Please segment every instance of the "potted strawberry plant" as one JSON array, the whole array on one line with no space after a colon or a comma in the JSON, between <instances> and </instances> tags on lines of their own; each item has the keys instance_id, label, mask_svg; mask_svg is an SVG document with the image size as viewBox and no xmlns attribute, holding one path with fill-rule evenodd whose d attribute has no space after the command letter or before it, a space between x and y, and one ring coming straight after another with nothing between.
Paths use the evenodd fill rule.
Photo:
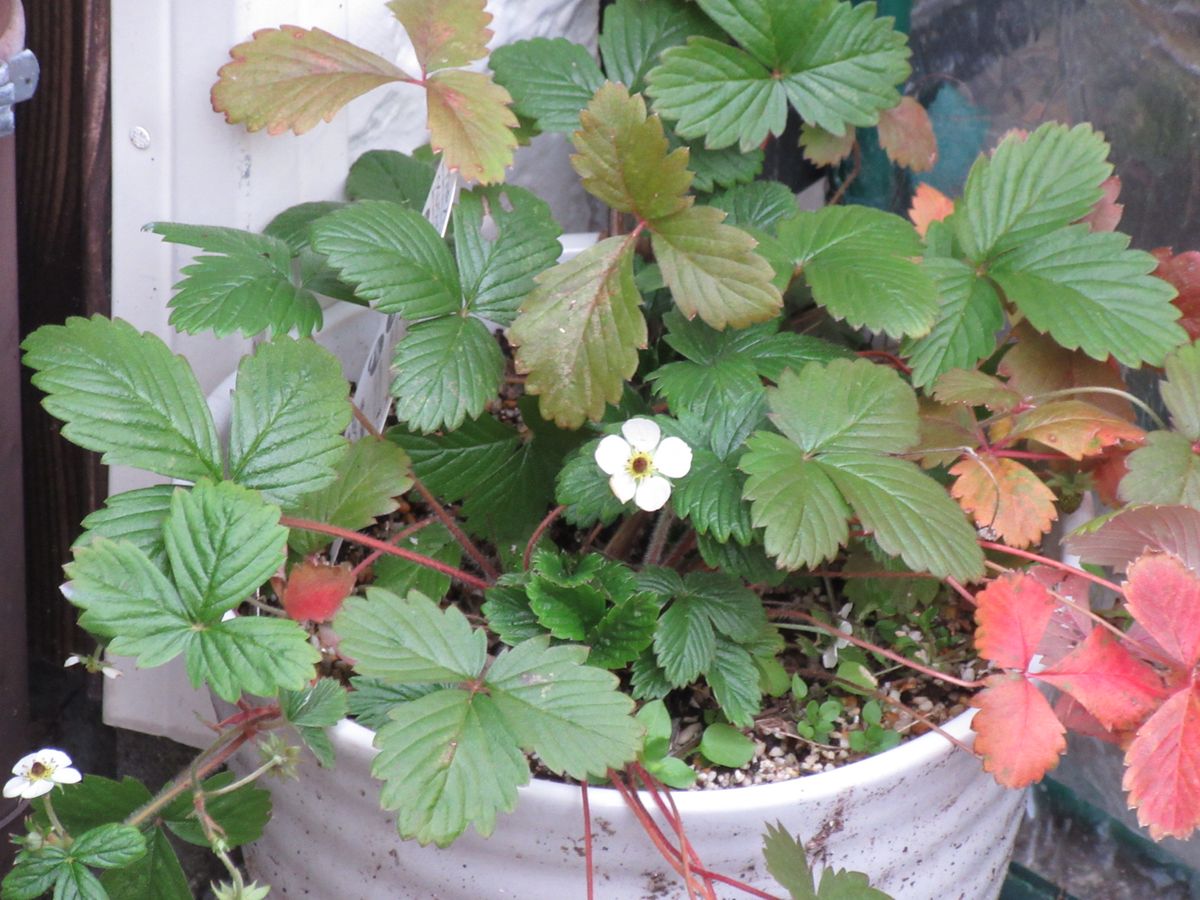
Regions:
<instances>
[{"instance_id":1,"label":"potted strawberry plant","mask_svg":"<svg viewBox=\"0 0 1200 900\"><path fill-rule=\"evenodd\" d=\"M208 404L188 366L157 338L103 317L41 328L25 342L25 361L68 440L176 482L117 495L87 520L63 591L103 649L150 668L178 658L219 701L212 746L156 795L135 782L75 776L61 749L22 759L6 792L34 804L23 848L2 896L186 896L168 834L209 846L230 868L219 897L264 897L268 887L338 896L468 896L499 882L521 897L574 892L808 897L820 890L995 896L1011 846L1021 794L1057 760L1064 726L1097 730L1128 746L1130 797L1158 834L1187 835L1200 818L1188 786L1194 645L1183 627L1198 584L1190 518L1198 358L1154 256L1127 249L1104 139L1085 124L1009 135L975 164L959 199L918 190L910 218L839 204L802 212L785 186L756 180L761 144L799 112L808 155L828 165L854 152L856 127L878 126L881 145L908 167L929 166L935 148L921 106L897 92L908 72L906 41L869 4L764 2L758 17L735 3L622 0L606 11L599 62L567 41L534 40L495 50L491 76L467 69L488 43L483 4L389 3L417 49L416 75L317 29L266 29L235 49L212 93L216 109L252 128L307 130L360 92L393 81L428 94L431 152L372 155L349 174L350 204L299 204L260 233L155 222L157 234L201 249L171 300L175 328L265 336ZM536 195L500 183L520 133L569 131L583 187L612 210L610 234L562 262L556 224ZM1133 506L1075 539L1098 565L1128 566L1124 584L1037 552L1062 508L1093 487ZM325 302L359 303L396 344L390 362L339 359L319 345ZM1174 430L1143 431L1117 368L1165 364ZM255 781L301 767L307 781L266 792ZM228 853L262 836L246 853L259 883L249 882ZM452 169L468 183L454 204L421 201L452 189ZM1115 608L1092 611L1091 585L1117 591ZM366 402L381 378L389 402ZM1037 684L1063 692L1053 708Z\"/></svg>"}]
</instances>

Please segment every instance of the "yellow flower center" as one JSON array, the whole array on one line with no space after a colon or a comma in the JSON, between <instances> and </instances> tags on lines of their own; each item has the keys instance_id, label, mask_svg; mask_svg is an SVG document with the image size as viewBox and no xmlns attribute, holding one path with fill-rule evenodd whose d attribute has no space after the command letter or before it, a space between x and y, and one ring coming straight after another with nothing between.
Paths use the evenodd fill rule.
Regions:
<instances>
[{"instance_id":1,"label":"yellow flower center","mask_svg":"<svg viewBox=\"0 0 1200 900\"><path fill-rule=\"evenodd\" d=\"M644 478L653 473L652 456L648 453L644 451L635 451L631 456L627 465L628 472L636 479Z\"/></svg>"}]
</instances>

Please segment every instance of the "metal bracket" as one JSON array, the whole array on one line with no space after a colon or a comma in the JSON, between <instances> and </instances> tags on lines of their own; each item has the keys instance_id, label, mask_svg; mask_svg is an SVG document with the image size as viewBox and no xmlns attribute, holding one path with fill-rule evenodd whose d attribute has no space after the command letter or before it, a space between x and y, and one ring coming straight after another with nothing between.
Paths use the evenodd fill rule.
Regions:
<instances>
[{"instance_id":1,"label":"metal bracket","mask_svg":"<svg viewBox=\"0 0 1200 900\"><path fill-rule=\"evenodd\" d=\"M31 50L26 49L4 62L0 62L0 138L13 134L15 129L15 121L13 107L16 103L29 99L34 93L38 83L40 68L36 57Z\"/></svg>"}]
</instances>

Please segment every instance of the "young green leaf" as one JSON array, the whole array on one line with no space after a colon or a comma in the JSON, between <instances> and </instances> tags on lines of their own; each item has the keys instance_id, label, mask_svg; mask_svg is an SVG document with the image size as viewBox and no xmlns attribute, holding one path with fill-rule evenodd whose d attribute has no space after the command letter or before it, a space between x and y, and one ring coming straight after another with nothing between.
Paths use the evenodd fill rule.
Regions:
<instances>
[{"instance_id":1,"label":"young green leaf","mask_svg":"<svg viewBox=\"0 0 1200 900\"><path fill-rule=\"evenodd\" d=\"M363 299L376 301L376 308L383 312L398 313L409 319L452 314L462 307L462 290L453 258L444 240L419 212L387 201L365 200L327 215L313 226L313 248L328 257L329 262Z\"/></svg>"},{"instance_id":2,"label":"young green leaf","mask_svg":"<svg viewBox=\"0 0 1200 900\"><path fill-rule=\"evenodd\" d=\"M346 197L350 200L374 200L389 201L420 212L434 180L436 168L429 160L391 150L370 150L360 155L350 167L345 187Z\"/></svg>"},{"instance_id":3,"label":"young green leaf","mask_svg":"<svg viewBox=\"0 0 1200 900\"><path fill-rule=\"evenodd\" d=\"M301 738L314 754L320 764L325 767L332 767L335 761L333 746L326 734L326 729L337 724L348 713L347 692L338 681L330 678L320 678L314 685L302 691L288 691L280 693L280 703L284 716L296 729Z\"/></svg>"},{"instance_id":4,"label":"young green leaf","mask_svg":"<svg viewBox=\"0 0 1200 900\"><path fill-rule=\"evenodd\" d=\"M210 330L219 338L238 331L249 338L269 329L274 335L296 330L303 337L322 327L322 312L316 297L308 290L294 283L291 265L293 250L280 237L212 226L191 226L155 221L144 228L163 236L166 241L198 247L209 255L200 255L181 270L184 278L174 286L176 292L168 305L172 310L168 324L180 331L195 334Z\"/></svg>"},{"instance_id":5,"label":"young green leaf","mask_svg":"<svg viewBox=\"0 0 1200 900\"><path fill-rule=\"evenodd\" d=\"M755 746L753 741L735 728L722 723L714 723L705 728L699 748L701 753L709 760L717 764L731 768L740 768L748 763L754 756Z\"/></svg>"},{"instance_id":6,"label":"young green leaf","mask_svg":"<svg viewBox=\"0 0 1200 900\"><path fill-rule=\"evenodd\" d=\"M321 488L306 494L294 505L288 508L289 515L304 518L355 530L365 528L378 518L395 510L397 506L395 499L405 493L412 485L409 460L403 450L393 442L366 437L353 443L335 466L336 478ZM297 554L306 555L315 552L330 543L331 536L293 528L287 540Z\"/></svg>"},{"instance_id":7,"label":"young green leaf","mask_svg":"<svg viewBox=\"0 0 1200 900\"><path fill-rule=\"evenodd\" d=\"M139 333L126 322L96 316L90 319L70 317L64 325L43 325L22 342L24 364L35 370L31 383L47 394L41 404L51 415L63 421L62 435L83 448L100 452L105 465L129 465L174 478L192 481L205 476L221 478L222 470L216 429L199 385L190 367L155 335Z\"/></svg>"},{"instance_id":8,"label":"young green leaf","mask_svg":"<svg viewBox=\"0 0 1200 900\"><path fill-rule=\"evenodd\" d=\"M803 844L787 832L781 823L768 825L764 840L764 855L768 871L791 894L792 900L891 900L890 896L869 886L868 876L862 873L828 868L823 870L818 887L814 887L814 872L808 861Z\"/></svg>"},{"instance_id":9,"label":"young green leaf","mask_svg":"<svg viewBox=\"0 0 1200 900\"><path fill-rule=\"evenodd\" d=\"M599 42L606 72L611 80L624 84L631 93L642 92L646 74L657 64L663 50L683 44L689 36L700 35L718 39L723 36L720 30L692 4L681 6L671 0L618 0L605 8Z\"/></svg>"},{"instance_id":10,"label":"young green leaf","mask_svg":"<svg viewBox=\"0 0 1200 900\"><path fill-rule=\"evenodd\" d=\"M605 669L616 669L627 665L651 644L658 620L659 606L656 595L646 592L614 596L612 605L587 634L585 642L590 648L587 664Z\"/></svg>"},{"instance_id":11,"label":"young green leaf","mask_svg":"<svg viewBox=\"0 0 1200 900\"><path fill-rule=\"evenodd\" d=\"M423 74L449 67L461 67L485 56L492 31L487 27L493 17L485 11L485 0L443 0L435 5L417 0L391 0L386 5L403 26L411 41Z\"/></svg>"},{"instance_id":12,"label":"young green leaf","mask_svg":"<svg viewBox=\"0 0 1200 900\"><path fill-rule=\"evenodd\" d=\"M171 505L171 497L178 488L173 485L157 485L150 487L121 493L107 497L104 507L88 515L81 524L85 531L72 545L72 549L88 546L98 537L131 542L141 550L159 567L165 568L166 558L163 536L163 525Z\"/></svg>"},{"instance_id":13,"label":"young green leaf","mask_svg":"<svg viewBox=\"0 0 1200 900\"><path fill-rule=\"evenodd\" d=\"M534 277L554 264L563 250L558 240L561 232L547 204L531 192L518 187L507 186L502 188L480 189L461 194L453 214L455 250L466 309L488 321L507 326L514 320L521 302L535 287ZM485 213L495 228L495 234L485 234Z\"/></svg>"},{"instance_id":14,"label":"young green leaf","mask_svg":"<svg viewBox=\"0 0 1200 900\"><path fill-rule=\"evenodd\" d=\"M584 109L605 80L592 54L584 47L562 38L533 38L498 47L488 60L498 82L513 96L513 108L519 115L535 121L538 129L544 132L571 132L580 127L580 111Z\"/></svg>"},{"instance_id":15,"label":"young green leaf","mask_svg":"<svg viewBox=\"0 0 1200 900\"><path fill-rule=\"evenodd\" d=\"M250 132L266 128L270 135L290 129L301 135L322 120L329 121L347 102L380 85L395 82L414 82L413 78L387 60L318 28L308 29L287 25L256 31L250 41L236 45L230 52L233 61L222 66L211 92L214 111L223 113L230 124L243 124Z\"/></svg>"},{"instance_id":16,"label":"young green leaf","mask_svg":"<svg viewBox=\"0 0 1200 900\"><path fill-rule=\"evenodd\" d=\"M545 634L546 630L539 622L530 605L530 601L524 586L524 576L508 574L501 577L497 585L487 591L487 599L482 609L490 629L507 644L512 646L530 638Z\"/></svg>"},{"instance_id":17,"label":"young green leaf","mask_svg":"<svg viewBox=\"0 0 1200 900\"><path fill-rule=\"evenodd\" d=\"M481 321L470 316L448 316L411 325L396 346L392 367L395 376L391 385L396 418L412 430L426 432L455 429L467 419L481 416L488 402L498 393L503 375L505 362L498 344Z\"/></svg>"},{"instance_id":18,"label":"young green leaf","mask_svg":"<svg viewBox=\"0 0 1200 900\"><path fill-rule=\"evenodd\" d=\"M507 167L511 165L517 141L512 131L519 123L509 107L511 96L483 73L452 69L435 73L426 79L428 120L433 150L443 152L447 169L458 172L469 181L492 183L502 181Z\"/></svg>"},{"instance_id":19,"label":"young green leaf","mask_svg":"<svg viewBox=\"0 0 1200 900\"><path fill-rule=\"evenodd\" d=\"M766 615L756 594L731 577L720 573L692 573L685 579L683 592L676 595L660 619L653 643L657 657L669 681L676 686L683 686L709 670L718 651L718 637L730 638L737 642L752 641L758 636L766 622Z\"/></svg>"},{"instance_id":20,"label":"young green leaf","mask_svg":"<svg viewBox=\"0 0 1200 900\"><path fill-rule=\"evenodd\" d=\"M539 395L541 414L565 428L576 428L587 419L599 420L606 404L619 401L625 381L637 368L637 348L645 346L647 334L632 273L632 241L619 235L590 247L574 259L542 274L509 332L510 341L516 346L516 370L527 375L526 392Z\"/></svg>"},{"instance_id":21,"label":"young green leaf","mask_svg":"<svg viewBox=\"0 0 1200 900\"><path fill-rule=\"evenodd\" d=\"M778 225L778 236L811 289L816 302L854 327L867 327L896 337L928 334L938 312L937 290L928 273L913 260L923 254L920 240L913 226L899 216L862 206L834 206L814 212L798 212Z\"/></svg>"},{"instance_id":22,"label":"young green leaf","mask_svg":"<svg viewBox=\"0 0 1200 900\"><path fill-rule=\"evenodd\" d=\"M1186 332L1176 323L1180 312L1171 302L1176 290L1168 283L1149 274L1158 265L1152 255L1127 249L1130 237L1116 232L1092 232L1083 224L1057 230L1020 246L1000 258L988 272L1035 329L1049 333L1063 348L1078 349L1101 361L1111 355L1127 366L1136 367L1144 362L1159 365L1170 350L1186 340Z\"/></svg>"},{"instance_id":23,"label":"young green leaf","mask_svg":"<svg viewBox=\"0 0 1200 900\"><path fill-rule=\"evenodd\" d=\"M753 361L742 355L729 354L713 364L706 365L683 361L665 364L649 376L657 393L667 399L672 412L676 417L691 413L710 430L707 441L721 459L730 455L761 422L766 410L766 392Z\"/></svg>"},{"instance_id":24,"label":"young green leaf","mask_svg":"<svg viewBox=\"0 0 1200 900\"><path fill-rule=\"evenodd\" d=\"M279 338L260 346L239 364L229 441L229 478L242 486L259 490L267 501L289 506L308 493L322 488L337 477L337 468L349 446L342 434L351 418L347 387L340 364L334 356L311 341Z\"/></svg>"},{"instance_id":25,"label":"young green leaf","mask_svg":"<svg viewBox=\"0 0 1200 900\"><path fill-rule=\"evenodd\" d=\"M178 490L173 494L164 529L165 547L175 585L190 616L196 621L210 621L238 605L270 578L286 559L287 530L279 525L280 509L264 502L258 494L229 482L214 483L202 478L191 491Z\"/></svg>"}]
</instances>

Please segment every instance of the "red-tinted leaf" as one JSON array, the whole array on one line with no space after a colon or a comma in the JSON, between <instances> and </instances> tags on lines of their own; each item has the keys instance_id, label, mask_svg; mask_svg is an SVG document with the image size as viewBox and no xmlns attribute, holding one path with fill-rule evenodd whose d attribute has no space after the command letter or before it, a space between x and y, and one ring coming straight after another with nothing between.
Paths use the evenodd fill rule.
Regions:
<instances>
[{"instance_id":1,"label":"red-tinted leaf","mask_svg":"<svg viewBox=\"0 0 1200 900\"><path fill-rule=\"evenodd\" d=\"M1178 322L1187 332L1191 340L1195 341L1200 335L1200 251L1187 251L1173 255L1171 248L1163 247L1151 251L1160 263L1153 274L1167 281L1177 289L1179 295L1172 301L1183 313Z\"/></svg>"},{"instance_id":2,"label":"red-tinted leaf","mask_svg":"<svg viewBox=\"0 0 1200 900\"><path fill-rule=\"evenodd\" d=\"M1112 415L1092 403L1079 400L1055 400L1016 415L1011 431L1006 434L1007 441L1033 440L1052 448L1076 460L1098 454L1108 447L1124 441L1141 441L1145 434L1138 426Z\"/></svg>"},{"instance_id":3,"label":"red-tinted leaf","mask_svg":"<svg viewBox=\"0 0 1200 900\"><path fill-rule=\"evenodd\" d=\"M331 565L305 560L292 568L282 595L282 601L288 616L294 619L321 622L330 621L355 586L355 577L349 564Z\"/></svg>"},{"instance_id":4,"label":"red-tinted leaf","mask_svg":"<svg viewBox=\"0 0 1200 900\"><path fill-rule=\"evenodd\" d=\"M1089 530L1071 534L1065 540L1066 549L1086 562L1122 569L1149 551L1160 551L1178 557L1191 570L1200 570L1200 510L1184 506L1158 506L1148 505L1120 510Z\"/></svg>"},{"instance_id":5,"label":"red-tinted leaf","mask_svg":"<svg viewBox=\"0 0 1200 900\"><path fill-rule=\"evenodd\" d=\"M1082 577L1054 568L1039 565L1026 569L1026 574L1036 579L1062 601L1057 605L1036 652L1041 658L1043 666L1052 666L1076 648L1094 628L1094 622L1085 611L1089 609L1089 582Z\"/></svg>"},{"instance_id":6,"label":"red-tinted leaf","mask_svg":"<svg viewBox=\"0 0 1200 900\"><path fill-rule=\"evenodd\" d=\"M1129 792L1129 806L1137 809L1139 823L1149 828L1152 837L1157 840L1169 835L1185 840L1200 823L1200 699L1195 688L1188 688L1175 694L1139 729L1125 756L1126 770L1122 786Z\"/></svg>"},{"instance_id":7,"label":"red-tinted leaf","mask_svg":"<svg viewBox=\"0 0 1200 900\"><path fill-rule=\"evenodd\" d=\"M1037 688L1021 675L990 677L987 687L974 698L972 704L980 709L971 723L976 733L975 750L983 756L983 768L994 775L998 783L1008 787L1022 788L1040 780L1045 773L1056 766L1060 755L1066 750L1065 730L1046 699Z\"/></svg>"},{"instance_id":8,"label":"red-tinted leaf","mask_svg":"<svg viewBox=\"0 0 1200 900\"><path fill-rule=\"evenodd\" d=\"M1018 391L1025 397L1034 397L1051 391L1079 387L1101 387L1127 390L1118 368L1112 361L1100 362L1079 351L1067 351L1050 337L1036 331L1025 321L1013 328L1011 336L1016 343L1004 356L999 366L999 374L1008 378L1009 387ZM1092 393L1079 396L1119 417L1131 422L1134 417L1131 404L1122 397Z\"/></svg>"},{"instance_id":9,"label":"red-tinted leaf","mask_svg":"<svg viewBox=\"0 0 1200 900\"><path fill-rule=\"evenodd\" d=\"M903 97L897 106L880 113L878 124L878 136L880 145L892 161L915 171L929 171L937 161L937 142L928 113L918 101L911 97Z\"/></svg>"},{"instance_id":10,"label":"red-tinted leaf","mask_svg":"<svg viewBox=\"0 0 1200 900\"><path fill-rule=\"evenodd\" d=\"M1092 477L1092 486L1102 503L1110 507L1117 507L1121 505L1118 493L1119 484L1128 473L1127 458L1137 448L1114 446L1105 449L1103 453L1089 459L1082 468Z\"/></svg>"},{"instance_id":11,"label":"red-tinted leaf","mask_svg":"<svg viewBox=\"0 0 1200 900\"><path fill-rule=\"evenodd\" d=\"M816 166L833 166L849 155L854 145L856 134L856 129L848 125L842 135L836 135L810 123L804 123L801 128L800 143L805 157Z\"/></svg>"},{"instance_id":12,"label":"red-tinted leaf","mask_svg":"<svg viewBox=\"0 0 1200 900\"><path fill-rule=\"evenodd\" d=\"M1117 202L1121 187L1120 177L1114 175L1108 178L1101 184L1102 196L1096 203L1091 212L1079 221L1088 224L1093 232L1111 232L1115 230L1123 215L1124 205Z\"/></svg>"},{"instance_id":13,"label":"red-tinted leaf","mask_svg":"<svg viewBox=\"0 0 1200 900\"><path fill-rule=\"evenodd\" d=\"M1096 627L1075 650L1055 665L1038 673L1037 677L1072 695L1108 729L1131 728L1139 723L1157 707L1165 695L1161 681L1153 669L1133 656L1107 631Z\"/></svg>"},{"instance_id":14,"label":"red-tinted leaf","mask_svg":"<svg viewBox=\"0 0 1200 900\"><path fill-rule=\"evenodd\" d=\"M493 17L485 11L485 0L439 0L435 4L424 0L392 0L387 5L403 26L411 41L423 74L444 68L465 66L487 54L486 46L493 33L487 27Z\"/></svg>"},{"instance_id":15,"label":"red-tinted leaf","mask_svg":"<svg viewBox=\"0 0 1200 900\"><path fill-rule=\"evenodd\" d=\"M1035 579L1023 573L1010 573L997 578L977 595L975 644L978 654L1003 668L1024 670L1035 653L1056 606L1056 600L1046 588Z\"/></svg>"},{"instance_id":16,"label":"red-tinted leaf","mask_svg":"<svg viewBox=\"0 0 1200 900\"><path fill-rule=\"evenodd\" d=\"M1015 460L984 455L964 458L949 471L956 479L951 489L952 495L980 528L987 528L1009 546L1020 548L1036 543L1051 527L1057 516L1054 494L1031 470Z\"/></svg>"},{"instance_id":17,"label":"red-tinted leaf","mask_svg":"<svg viewBox=\"0 0 1200 900\"><path fill-rule=\"evenodd\" d=\"M920 183L915 190L909 212L909 217L919 234L924 237L928 228L932 222L944 220L954 211L954 202L940 191L926 183Z\"/></svg>"},{"instance_id":18,"label":"red-tinted leaf","mask_svg":"<svg viewBox=\"0 0 1200 900\"><path fill-rule=\"evenodd\" d=\"M433 150L444 152L445 165L452 171L458 171L466 180L492 183L503 181L505 168L511 165L517 141L511 129L519 123L509 107L512 101L506 90L481 73L450 69L430 75L426 82L428 120Z\"/></svg>"},{"instance_id":19,"label":"red-tinted leaf","mask_svg":"<svg viewBox=\"0 0 1200 900\"><path fill-rule=\"evenodd\" d=\"M1155 554L1142 557L1129 566L1126 581L1122 586L1129 612L1160 646L1186 670L1191 671L1200 659L1200 577L1176 557L1166 554Z\"/></svg>"},{"instance_id":20,"label":"red-tinted leaf","mask_svg":"<svg viewBox=\"0 0 1200 900\"><path fill-rule=\"evenodd\" d=\"M1092 737L1117 745L1123 745L1129 736L1128 732L1108 730L1077 701L1068 694L1060 694L1052 705L1055 715L1067 730L1083 736Z\"/></svg>"}]
</instances>

